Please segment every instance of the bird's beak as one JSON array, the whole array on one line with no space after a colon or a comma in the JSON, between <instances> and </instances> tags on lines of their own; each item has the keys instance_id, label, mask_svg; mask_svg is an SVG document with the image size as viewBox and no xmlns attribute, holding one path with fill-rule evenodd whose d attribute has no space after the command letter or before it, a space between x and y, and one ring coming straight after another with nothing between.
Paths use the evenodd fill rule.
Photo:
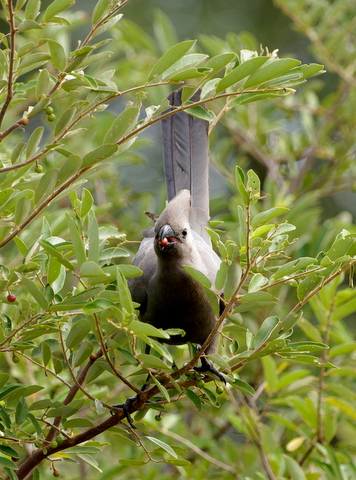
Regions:
<instances>
[{"instance_id":1,"label":"bird's beak","mask_svg":"<svg viewBox=\"0 0 356 480\"><path fill-rule=\"evenodd\" d=\"M166 250L170 249L174 247L174 243L180 242L170 225L166 224L161 227L156 238L157 238L158 244L160 249L162 250Z\"/></svg>"}]
</instances>

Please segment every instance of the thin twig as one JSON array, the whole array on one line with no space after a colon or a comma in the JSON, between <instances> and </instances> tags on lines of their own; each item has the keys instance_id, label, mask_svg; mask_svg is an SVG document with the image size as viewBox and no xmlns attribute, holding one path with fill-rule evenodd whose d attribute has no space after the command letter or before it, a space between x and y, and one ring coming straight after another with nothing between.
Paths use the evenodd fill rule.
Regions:
<instances>
[{"instance_id":1,"label":"thin twig","mask_svg":"<svg viewBox=\"0 0 356 480\"><path fill-rule=\"evenodd\" d=\"M238 479L240 478L236 469L212 457L204 451L195 445L189 440L165 428L161 428L157 430L167 436L173 439L178 441L189 448L192 451L201 457L205 459L210 463L215 465L218 467L231 473Z\"/></svg>"},{"instance_id":2,"label":"thin twig","mask_svg":"<svg viewBox=\"0 0 356 480\"><path fill-rule=\"evenodd\" d=\"M13 96L14 71L15 51L15 36L16 32L15 21L15 14L13 10L12 0L8 0L7 4L8 8L9 17L10 33L10 41L9 64L9 69L7 87L7 95L4 103L0 112L0 129L7 110L12 100Z\"/></svg>"},{"instance_id":3,"label":"thin twig","mask_svg":"<svg viewBox=\"0 0 356 480\"><path fill-rule=\"evenodd\" d=\"M95 313L94 315L95 322L96 328L96 330L98 334L102 352L104 356L114 375L118 378L127 386L137 394L141 394L141 390L136 387L127 380L116 368L109 357L107 347L103 338L99 322L98 317Z\"/></svg>"}]
</instances>

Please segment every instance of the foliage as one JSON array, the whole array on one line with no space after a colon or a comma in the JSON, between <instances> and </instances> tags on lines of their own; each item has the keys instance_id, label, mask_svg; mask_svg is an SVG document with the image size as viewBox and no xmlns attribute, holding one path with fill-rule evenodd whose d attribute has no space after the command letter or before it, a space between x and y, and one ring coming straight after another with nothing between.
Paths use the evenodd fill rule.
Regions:
<instances>
[{"instance_id":1,"label":"foliage","mask_svg":"<svg viewBox=\"0 0 356 480\"><path fill-rule=\"evenodd\" d=\"M346 61L328 47L333 63L319 48L320 61L339 67L333 69L341 79L337 90L320 101L310 78L322 72L321 64L302 65L294 58L278 58L276 52L256 54L253 38L231 35L225 40L203 37L199 41L176 42L169 20L162 13L156 16L156 30L166 51L162 55L154 41L121 14L126 1L99 0L92 13L88 35L72 49L71 32L87 21L70 0L55 0L43 9L39 0L1 1L9 32L2 35L0 95L1 150L0 205L1 289L0 462L8 478L44 478L68 471L73 478L73 464L90 464L90 478L152 478L158 470L163 478L314 479L352 478L355 455L354 435L356 414L354 406L355 337L344 318L356 311L355 291L344 284L345 274L355 262L356 231L347 215L321 222L316 201L331 192L352 186L354 174L351 156L355 144L346 126L352 122L353 78ZM139 322L125 280L140 273L129 261L131 241L144 225L139 213L152 199L119 184L118 173L124 164L142 162L137 148L146 144L139 134L168 115L166 97L169 85L184 84L182 111L210 120L214 163L229 184L230 194L211 203L225 223L213 222L209 232L222 261L214 287L198 272L191 271L205 286L213 302L218 302L214 291L223 289L226 306L215 329L223 328L221 350L211 358L226 376L227 387L217 386L215 380L192 371L200 352L189 355L186 346L168 348L156 340L169 334ZM141 393L133 408L137 430L128 427L122 410L111 406L135 393ZM246 153L264 165L262 193L259 177L247 166ZM231 162L236 140L242 141L244 151ZM296 16L293 2L282 2L287 15ZM317 23L317 14L299 18L306 25ZM152 377L150 389L140 392L148 371ZM201 100L192 104L188 99L200 87ZM229 134L217 138L215 126L222 125ZM301 123L293 130L289 116ZM145 343L152 347L150 355L143 353ZM348 27L347 6L345 11L343 29ZM300 169L297 162L309 154ZM291 96L297 86L302 95ZM319 172L317 160L326 164Z\"/></svg>"}]
</instances>

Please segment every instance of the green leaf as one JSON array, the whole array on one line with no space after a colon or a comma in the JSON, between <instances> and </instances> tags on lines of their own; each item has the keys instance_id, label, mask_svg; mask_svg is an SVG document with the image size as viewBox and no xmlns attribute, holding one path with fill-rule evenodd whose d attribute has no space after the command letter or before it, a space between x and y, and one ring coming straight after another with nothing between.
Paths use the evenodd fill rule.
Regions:
<instances>
[{"instance_id":1,"label":"green leaf","mask_svg":"<svg viewBox=\"0 0 356 480\"><path fill-rule=\"evenodd\" d=\"M30 200L26 197L22 197L24 198L20 198L16 205L14 219L14 221L16 225L20 225L23 221L27 219L31 212L32 208L32 206Z\"/></svg>"},{"instance_id":2,"label":"green leaf","mask_svg":"<svg viewBox=\"0 0 356 480\"><path fill-rule=\"evenodd\" d=\"M241 279L242 271L240 264L234 261L233 261L229 267L228 268L225 286L224 291L224 295L227 300L230 300L233 296L237 290L238 287Z\"/></svg>"},{"instance_id":3,"label":"green leaf","mask_svg":"<svg viewBox=\"0 0 356 480\"><path fill-rule=\"evenodd\" d=\"M49 71L44 68L45 69L41 70L37 78L36 87L36 97L37 103L40 99L40 95L45 94L45 96L48 92L50 87L50 77L48 72Z\"/></svg>"},{"instance_id":4,"label":"green leaf","mask_svg":"<svg viewBox=\"0 0 356 480\"><path fill-rule=\"evenodd\" d=\"M33 156L36 152L38 148L40 142L44 131L44 127L41 126L36 128L31 135L27 143L26 152L26 160L27 160Z\"/></svg>"},{"instance_id":5,"label":"green leaf","mask_svg":"<svg viewBox=\"0 0 356 480\"><path fill-rule=\"evenodd\" d=\"M235 176L236 180L236 184L240 195L245 205L249 205L249 198L245 184L245 176L243 170L238 166L236 166Z\"/></svg>"},{"instance_id":6,"label":"green leaf","mask_svg":"<svg viewBox=\"0 0 356 480\"><path fill-rule=\"evenodd\" d=\"M52 169L45 173L41 178L37 187L35 191L35 203L38 204L46 197L53 193L54 190L57 183L58 177L58 173L59 173L57 169Z\"/></svg>"},{"instance_id":7,"label":"green leaf","mask_svg":"<svg viewBox=\"0 0 356 480\"><path fill-rule=\"evenodd\" d=\"M72 271L74 270L74 267L72 263L64 257L58 249L48 241L46 240L39 240L39 243L42 247L47 253L55 258L63 265L67 268Z\"/></svg>"},{"instance_id":8,"label":"green leaf","mask_svg":"<svg viewBox=\"0 0 356 480\"><path fill-rule=\"evenodd\" d=\"M168 402L170 402L170 397L168 392L166 388L158 381L154 375L151 377L153 381L154 382L161 393L163 397Z\"/></svg>"},{"instance_id":9,"label":"green leaf","mask_svg":"<svg viewBox=\"0 0 356 480\"><path fill-rule=\"evenodd\" d=\"M291 275L299 270L302 270L311 265L315 263L316 263L316 259L311 257L301 257L297 259L289 262L278 268L277 272L273 274L274 280L277 280L283 277L287 277Z\"/></svg>"},{"instance_id":10,"label":"green leaf","mask_svg":"<svg viewBox=\"0 0 356 480\"><path fill-rule=\"evenodd\" d=\"M71 107L65 111L64 112L59 119L56 124L54 130L54 136L57 137L63 130L67 129L72 121L75 114L77 110L75 107Z\"/></svg>"},{"instance_id":11,"label":"green leaf","mask_svg":"<svg viewBox=\"0 0 356 480\"><path fill-rule=\"evenodd\" d=\"M0 417L2 420L2 421L6 428L10 429L11 427L12 426L10 417L7 412L5 408L1 405L0 406ZM2 396L3 398L3 395Z\"/></svg>"},{"instance_id":12,"label":"green leaf","mask_svg":"<svg viewBox=\"0 0 356 480\"><path fill-rule=\"evenodd\" d=\"M278 331L281 326L281 322L277 316L272 316L265 319L262 324L259 330L255 336L254 343L254 348L256 349L258 348L269 339L274 339L278 335Z\"/></svg>"},{"instance_id":13,"label":"green leaf","mask_svg":"<svg viewBox=\"0 0 356 480\"><path fill-rule=\"evenodd\" d=\"M167 70L185 55L193 46L196 42L196 40L187 40L189 41L184 41L170 48L156 63L153 67L150 73L148 78L148 82L156 78Z\"/></svg>"},{"instance_id":14,"label":"green leaf","mask_svg":"<svg viewBox=\"0 0 356 480\"><path fill-rule=\"evenodd\" d=\"M24 142L20 142L16 144L11 153L11 163L14 164L18 161L26 145L26 143ZM1 205L4 202L0 202Z\"/></svg>"},{"instance_id":15,"label":"green leaf","mask_svg":"<svg viewBox=\"0 0 356 480\"><path fill-rule=\"evenodd\" d=\"M18 388L7 395L8 402L9 401L13 401L21 399L19 398L30 396L44 389L44 386L36 385L30 385L26 387L22 387Z\"/></svg>"},{"instance_id":16,"label":"green leaf","mask_svg":"<svg viewBox=\"0 0 356 480\"><path fill-rule=\"evenodd\" d=\"M224 262L221 262L219 269L216 276L215 283L215 287L218 292L221 292L224 288L226 281L229 268L228 264Z\"/></svg>"},{"instance_id":17,"label":"green leaf","mask_svg":"<svg viewBox=\"0 0 356 480\"><path fill-rule=\"evenodd\" d=\"M71 330L70 330L66 339L66 345L68 349L73 348L79 344L89 333L90 331L90 324L88 320L86 319L82 319L73 324Z\"/></svg>"},{"instance_id":18,"label":"green leaf","mask_svg":"<svg viewBox=\"0 0 356 480\"><path fill-rule=\"evenodd\" d=\"M260 68L268 59L268 57L258 56L249 59L239 65L233 70L224 77L219 83L216 88L216 93L218 93L223 90L224 90L250 75Z\"/></svg>"},{"instance_id":19,"label":"green leaf","mask_svg":"<svg viewBox=\"0 0 356 480\"><path fill-rule=\"evenodd\" d=\"M96 4L93 11L92 16L92 25L94 25L105 15L109 12L112 2L111 0L99 0Z\"/></svg>"},{"instance_id":20,"label":"green leaf","mask_svg":"<svg viewBox=\"0 0 356 480\"><path fill-rule=\"evenodd\" d=\"M28 0L25 10L25 19L28 20L35 20L40 12L41 2L40 0Z\"/></svg>"},{"instance_id":21,"label":"green leaf","mask_svg":"<svg viewBox=\"0 0 356 480\"><path fill-rule=\"evenodd\" d=\"M210 75L217 73L228 64L233 61L236 57L236 54L231 52L231 53L227 52L215 56L208 60L209 61L205 64L207 68L211 69L211 73Z\"/></svg>"},{"instance_id":22,"label":"green leaf","mask_svg":"<svg viewBox=\"0 0 356 480\"><path fill-rule=\"evenodd\" d=\"M146 368L152 368L160 370L170 370L170 367L160 359L159 358L152 355L143 354L139 354L138 357L142 363L143 363Z\"/></svg>"},{"instance_id":23,"label":"green leaf","mask_svg":"<svg viewBox=\"0 0 356 480\"><path fill-rule=\"evenodd\" d=\"M41 344L42 356L43 365L46 366L47 366L51 358L52 354L50 346L45 342L42 342Z\"/></svg>"},{"instance_id":24,"label":"green leaf","mask_svg":"<svg viewBox=\"0 0 356 480\"><path fill-rule=\"evenodd\" d=\"M105 271L98 266L95 262L91 261L87 261L82 264L80 270L80 276L83 277L90 279L91 283L91 284L100 283L106 280L108 280L109 276Z\"/></svg>"},{"instance_id":25,"label":"green leaf","mask_svg":"<svg viewBox=\"0 0 356 480\"><path fill-rule=\"evenodd\" d=\"M262 274L258 273L256 274L254 274L251 279L248 288L248 293L250 293L254 292L258 290L262 287L268 283L268 278L264 277Z\"/></svg>"},{"instance_id":26,"label":"green leaf","mask_svg":"<svg viewBox=\"0 0 356 480\"><path fill-rule=\"evenodd\" d=\"M355 235L348 235L348 232L344 230L341 234L338 235L331 248L326 252L326 256L332 261L338 261L342 256L346 255L355 242Z\"/></svg>"},{"instance_id":27,"label":"green leaf","mask_svg":"<svg viewBox=\"0 0 356 480\"><path fill-rule=\"evenodd\" d=\"M74 428L84 428L88 427L89 428L94 426L93 422L86 418L77 418L75 419L71 419L64 422L63 423L63 427L67 429Z\"/></svg>"},{"instance_id":28,"label":"green leaf","mask_svg":"<svg viewBox=\"0 0 356 480\"><path fill-rule=\"evenodd\" d=\"M88 257L88 261L98 264L99 260L100 243L99 236L99 229L97 220L93 212L91 212L89 223L89 244ZM83 205L84 200L83 198L82 205ZM90 194L89 192L92 201L93 200Z\"/></svg>"},{"instance_id":29,"label":"green leaf","mask_svg":"<svg viewBox=\"0 0 356 480\"><path fill-rule=\"evenodd\" d=\"M118 145L106 144L105 144L98 147L84 156L83 161L83 167L88 167L100 162L101 161L114 155L118 149Z\"/></svg>"},{"instance_id":30,"label":"green leaf","mask_svg":"<svg viewBox=\"0 0 356 480\"><path fill-rule=\"evenodd\" d=\"M313 291L316 286L321 282L322 278L320 275L316 274L310 274L305 277L298 285L297 290L297 295L299 300L304 300L304 299L309 293Z\"/></svg>"},{"instance_id":31,"label":"green leaf","mask_svg":"<svg viewBox=\"0 0 356 480\"><path fill-rule=\"evenodd\" d=\"M249 193L250 198L251 202L253 200L258 200L260 196L260 182L259 178L256 173L252 170L249 170L247 173L248 178L247 181L247 189Z\"/></svg>"},{"instance_id":32,"label":"green leaf","mask_svg":"<svg viewBox=\"0 0 356 480\"><path fill-rule=\"evenodd\" d=\"M58 184L62 184L68 179L77 173L80 169L82 165L82 159L77 155L70 155L62 164L59 169L58 180Z\"/></svg>"},{"instance_id":33,"label":"green leaf","mask_svg":"<svg viewBox=\"0 0 356 480\"><path fill-rule=\"evenodd\" d=\"M276 386L278 381L278 375L275 360L271 357L273 356L268 355L261 358L261 361L263 366L264 376L266 380L268 387L269 392L273 392L276 390Z\"/></svg>"},{"instance_id":34,"label":"green leaf","mask_svg":"<svg viewBox=\"0 0 356 480\"><path fill-rule=\"evenodd\" d=\"M209 73L211 73L211 69L209 69L205 67L202 67L198 68L190 68L177 73L171 76L170 80L173 82L177 82L190 79L198 78L204 76L205 76Z\"/></svg>"},{"instance_id":35,"label":"green leaf","mask_svg":"<svg viewBox=\"0 0 356 480\"><path fill-rule=\"evenodd\" d=\"M169 334L165 331L161 329L156 328L152 325L135 320L128 325L128 329L138 336L142 335L154 337L161 338L169 339L170 338Z\"/></svg>"},{"instance_id":36,"label":"green leaf","mask_svg":"<svg viewBox=\"0 0 356 480\"><path fill-rule=\"evenodd\" d=\"M62 11L68 8L75 3L75 0L54 0L47 8L44 15L44 21L47 22L53 20L56 15Z\"/></svg>"},{"instance_id":37,"label":"green leaf","mask_svg":"<svg viewBox=\"0 0 356 480\"><path fill-rule=\"evenodd\" d=\"M191 107L184 111L190 115L199 119L204 120L210 122L214 119L214 114L213 116L212 112L208 111L200 105L196 105Z\"/></svg>"},{"instance_id":38,"label":"green leaf","mask_svg":"<svg viewBox=\"0 0 356 480\"><path fill-rule=\"evenodd\" d=\"M60 72L64 71L67 61L65 50L61 44L51 39L46 40L48 41L49 50L51 55L51 61L55 68Z\"/></svg>"},{"instance_id":39,"label":"green leaf","mask_svg":"<svg viewBox=\"0 0 356 480\"><path fill-rule=\"evenodd\" d=\"M123 14L117 14L106 21L102 24L95 30L93 34L93 38L105 32L113 27L123 16Z\"/></svg>"},{"instance_id":40,"label":"green leaf","mask_svg":"<svg viewBox=\"0 0 356 480\"><path fill-rule=\"evenodd\" d=\"M161 448L163 449L173 457L175 458L179 458L178 457L176 453L169 445L162 441L154 437L147 436L145 437L148 441L149 440L157 445Z\"/></svg>"},{"instance_id":41,"label":"green leaf","mask_svg":"<svg viewBox=\"0 0 356 480\"><path fill-rule=\"evenodd\" d=\"M277 217L289 211L289 209L284 207L274 207L270 209L269 209L258 214L253 218L251 222L251 226L254 228L266 223L273 218Z\"/></svg>"},{"instance_id":42,"label":"green leaf","mask_svg":"<svg viewBox=\"0 0 356 480\"><path fill-rule=\"evenodd\" d=\"M257 393L256 392L252 386L245 382L239 379L235 378L233 382L232 382L228 380L229 383L234 387L239 390L252 396L253 396Z\"/></svg>"},{"instance_id":43,"label":"green leaf","mask_svg":"<svg viewBox=\"0 0 356 480\"><path fill-rule=\"evenodd\" d=\"M304 473L302 468L292 457L285 455L283 455L284 460L289 474L291 479L292 480L307 480L307 478Z\"/></svg>"},{"instance_id":44,"label":"green leaf","mask_svg":"<svg viewBox=\"0 0 356 480\"><path fill-rule=\"evenodd\" d=\"M16 408L15 416L15 420L17 425L21 425L26 419L26 418L28 411L28 407L26 401L23 397L21 397L18 402Z\"/></svg>"},{"instance_id":45,"label":"green leaf","mask_svg":"<svg viewBox=\"0 0 356 480\"><path fill-rule=\"evenodd\" d=\"M18 76L20 76L33 70L38 68L44 64L50 59L50 55L47 53L36 53L28 55L22 57L19 68L17 72ZM47 99L48 103L51 100ZM33 114L33 111L30 112Z\"/></svg>"},{"instance_id":46,"label":"green leaf","mask_svg":"<svg viewBox=\"0 0 356 480\"><path fill-rule=\"evenodd\" d=\"M294 59L287 58L285 59L270 59L268 63L258 70L251 74L244 84L245 89L260 85L261 84L285 73L295 67L300 65L301 61Z\"/></svg>"},{"instance_id":47,"label":"green leaf","mask_svg":"<svg viewBox=\"0 0 356 480\"><path fill-rule=\"evenodd\" d=\"M70 215L66 212L66 217L72 241L75 254L79 267L81 267L86 260L86 255L85 248L83 244L83 240L76 224Z\"/></svg>"},{"instance_id":48,"label":"green leaf","mask_svg":"<svg viewBox=\"0 0 356 480\"><path fill-rule=\"evenodd\" d=\"M104 143L108 144L112 144L116 142L126 135L125 134L132 130L133 127L137 121L140 109L137 105L132 107L127 107L114 121L107 133L104 139Z\"/></svg>"},{"instance_id":49,"label":"green leaf","mask_svg":"<svg viewBox=\"0 0 356 480\"><path fill-rule=\"evenodd\" d=\"M0 390L2 389L7 382L10 376L8 373L0 373Z\"/></svg>"},{"instance_id":50,"label":"green leaf","mask_svg":"<svg viewBox=\"0 0 356 480\"><path fill-rule=\"evenodd\" d=\"M184 265L183 268L196 280L203 285L210 289L212 285L211 282L205 274L191 266Z\"/></svg>"},{"instance_id":51,"label":"green leaf","mask_svg":"<svg viewBox=\"0 0 356 480\"><path fill-rule=\"evenodd\" d=\"M4 453L7 456L11 457L15 459L18 459L19 457L19 453L12 448L8 446L5 446L0 444L0 452Z\"/></svg>"},{"instance_id":52,"label":"green leaf","mask_svg":"<svg viewBox=\"0 0 356 480\"><path fill-rule=\"evenodd\" d=\"M134 313L134 309L132 304L131 295L126 282L124 275L118 266L116 269L116 271L117 287L119 292L120 303L121 303L123 309L124 309L130 314Z\"/></svg>"},{"instance_id":53,"label":"green leaf","mask_svg":"<svg viewBox=\"0 0 356 480\"><path fill-rule=\"evenodd\" d=\"M18 469L18 465L11 460L5 457L1 456L0 457L0 465L2 465L10 469L16 470Z\"/></svg>"},{"instance_id":54,"label":"green leaf","mask_svg":"<svg viewBox=\"0 0 356 480\"><path fill-rule=\"evenodd\" d=\"M193 404L197 409L199 411L203 410L202 409L202 403L200 399L193 391L188 388L185 388L184 391L187 397Z\"/></svg>"},{"instance_id":55,"label":"green leaf","mask_svg":"<svg viewBox=\"0 0 356 480\"><path fill-rule=\"evenodd\" d=\"M98 298L91 302L90 302L83 306L83 313L88 316L101 311L114 307L115 305L114 303L104 298Z\"/></svg>"},{"instance_id":56,"label":"green leaf","mask_svg":"<svg viewBox=\"0 0 356 480\"><path fill-rule=\"evenodd\" d=\"M47 310L48 306L48 302L43 294L34 282L26 277L16 272L17 275L24 286L30 294L37 302L39 305L43 310Z\"/></svg>"}]
</instances>

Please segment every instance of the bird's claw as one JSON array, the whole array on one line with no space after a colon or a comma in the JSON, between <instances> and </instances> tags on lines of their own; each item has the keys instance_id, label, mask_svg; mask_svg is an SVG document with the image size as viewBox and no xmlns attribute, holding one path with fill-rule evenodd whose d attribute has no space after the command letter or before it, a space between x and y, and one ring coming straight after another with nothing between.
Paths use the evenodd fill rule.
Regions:
<instances>
[{"instance_id":1,"label":"bird's claw","mask_svg":"<svg viewBox=\"0 0 356 480\"><path fill-rule=\"evenodd\" d=\"M115 408L120 408L123 410L125 417L127 420L131 428L136 429L133 420L131 416L132 410L132 404L137 400L138 396L136 395L137 396L127 398L125 402L121 404L117 404L112 406ZM113 415L116 412L112 411Z\"/></svg>"},{"instance_id":2,"label":"bird's claw","mask_svg":"<svg viewBox=\"0 0 356 480\"><path fill-rule=\"evenodd\" d=\"M213 364L211 360L205 357L201 357L202 365L200 366L195 366L193 367L195 371L205 373L211 373L218 377L224 384L226 384L226 380L224 375L218 371L216 367Z\"/></svg>"}]
</instances>

